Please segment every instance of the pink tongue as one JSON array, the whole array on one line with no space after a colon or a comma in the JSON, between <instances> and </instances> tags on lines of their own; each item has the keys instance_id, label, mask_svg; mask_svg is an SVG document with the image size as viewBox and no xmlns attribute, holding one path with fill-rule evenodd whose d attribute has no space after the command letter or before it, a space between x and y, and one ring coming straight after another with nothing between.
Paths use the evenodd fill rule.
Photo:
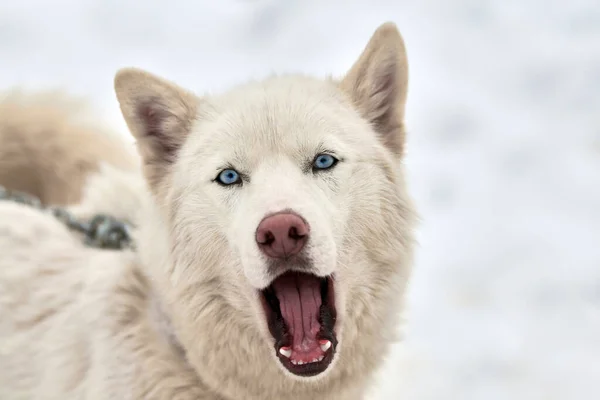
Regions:
<instances>
[{"instance_id":1,"label":"pink tongue","mask_svg":"<svg viewBox=\"0 0 600 400\"><path fill-rule=\"evenodd\" d=\"M293 339L292 348L295 352L306 353L319 349L319 344L317 339L317 335L320 329L320 325L318 321L319 312L322 301L320 290L320 279L314 276L302 274L292 274L288 273L273 281L273 287L280 304L281 312L289 331Z\"/></svg>"}]
</instances>

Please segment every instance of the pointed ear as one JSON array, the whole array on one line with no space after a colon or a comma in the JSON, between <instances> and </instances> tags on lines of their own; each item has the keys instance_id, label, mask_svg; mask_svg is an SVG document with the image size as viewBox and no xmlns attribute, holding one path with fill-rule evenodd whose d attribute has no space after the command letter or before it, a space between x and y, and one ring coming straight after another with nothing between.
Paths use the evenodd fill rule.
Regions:
<instances>
[{"instance_id":1,"label":"pointed ear","mask_svg":"<svg viewBox=\"0 0 600 400\"><path fill-rule=\"evenodd\" d=\"M133 68L126 68L118 71L114 80L115 89L122 113L127 125L135 139L144 164L144 172L152 190L158 184L176 158L178 151L185 141L197 114L199 98L193 94L168 81L141 70Z\"/></svg>"},{"instance_id":2,"label":"pointed ear","mask_svg":"<svg viewBox=\"0 0 600 400\"><path fill-rule=\"evenodd\" d=\"M408 65L406 52L403 40L394 23L389 22L380 26L375 32L361 55L340 83L340 87L348 94L362 116L370 122L386 146L398 156L402 155L405 141L404 118L408 79Z\"/></svg>"}]
</instances>

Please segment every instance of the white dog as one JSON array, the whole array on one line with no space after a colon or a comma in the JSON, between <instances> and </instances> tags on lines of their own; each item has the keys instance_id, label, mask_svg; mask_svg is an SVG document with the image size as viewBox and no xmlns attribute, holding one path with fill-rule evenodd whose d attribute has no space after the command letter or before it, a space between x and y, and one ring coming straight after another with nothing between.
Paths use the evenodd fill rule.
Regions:
<instances>
[{"instance_id":1,"label":"white dog","mask_svg":"<svg viewBox=\"0 0 600 400\"><path fill-rule=\"evenodd\" d=\"M237 87L222 95L199 97L169 82L137 69L122 69L115 78L116 93L126 122L137 142L148 191L141 188L135 216L137 251L104 251L87 248L53 217L13 203L0 203L0 399L206 399L217 400L310 399L345 400L362 399L394 336L412 260L415 213L405 187L402 163L405 143L404 114L408 77L405 46L394 24L386 23L377 30L356 63L341 80L321 80L304 76L279 76ZM103 196L117 199L128 178L105 186L90 178L81 207L90 213Z\"/></svg>"}]
</instances>

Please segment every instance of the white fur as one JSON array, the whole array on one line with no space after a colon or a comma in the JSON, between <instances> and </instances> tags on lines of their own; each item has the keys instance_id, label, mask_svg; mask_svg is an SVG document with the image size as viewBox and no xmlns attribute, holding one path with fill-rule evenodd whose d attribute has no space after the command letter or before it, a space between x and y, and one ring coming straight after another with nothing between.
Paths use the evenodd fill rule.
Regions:
<instances>
[{"instance_id":1,"label":"white fur","mask_svg":"<svg viewBox=\"0 0 600 400\"><path fill-rule=\"evenodd\" d=\"M389 23L380 28L353 69L340 82L300 76L281 76L243 85L221 95L199 98L171 83L137 70L124 70L116 77L116 89L125 119L138 142L148 186L138 177L106 168L90 181L78 210L84 214L97 210L123 212L137 225L138 254L105 252L83 248L57 221L20 206L0 204L0 277L0 398L239 399L361 399L394 336L412 260L414 212L405 188L402 167L403 111L406 92L405 50L395 27ZM253 239L259 221L270 213L290 209L301 215L312 227L308 249L314 274L335 276L338 348L333 362L325 372L309 379L292 376L276 359L256 290L266 286L274 279ZM213 181L222 168L231 164L249 178L241 187L222 187ZM332 150L341 162L328 173L314 174L308 167L317 153ZM105 197L128 192L133 202L125 205ZM100 182L116 173L109 186Z\"/></svg>"}]
</instances>

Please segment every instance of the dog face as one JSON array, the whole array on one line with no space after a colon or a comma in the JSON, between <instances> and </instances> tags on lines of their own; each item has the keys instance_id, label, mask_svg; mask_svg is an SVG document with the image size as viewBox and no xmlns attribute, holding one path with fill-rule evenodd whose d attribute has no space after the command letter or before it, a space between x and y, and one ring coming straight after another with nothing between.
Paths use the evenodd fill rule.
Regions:
<instances>
[{"instance_id":1,"label":"dog face","mask_svg":"<svg viewBox=\"0 0 600 400\"><path fill-rule=\"evenodd\" d=\"M249 392L257 379L287 382L279 389L302 391L319 380L353 376L357 364L376 364L388 341L388 330L396 322L392 312L400 301L409 261L412 226L412 210L405 193L400 167L404 141L403 116L407 79L406 57L402 41L394 25L387 24L378 29L355 65L341 81L321 80L300 76L275 77L237 87L222 95L199 98L173 84L139 70L125 69L116 76L116 90L125 118L138 143L161 222L153 225L153 239L167 242L163 280L168 281L167 295L176 310L174 318L178 333L194 364L204 369L217 362L223 372L209 371L206 379L221 387L225 379ZM247 367L250 362L258 362L259 372ZM347 361L337 362L342 351Z\"/></svg>"}]
</instances>

